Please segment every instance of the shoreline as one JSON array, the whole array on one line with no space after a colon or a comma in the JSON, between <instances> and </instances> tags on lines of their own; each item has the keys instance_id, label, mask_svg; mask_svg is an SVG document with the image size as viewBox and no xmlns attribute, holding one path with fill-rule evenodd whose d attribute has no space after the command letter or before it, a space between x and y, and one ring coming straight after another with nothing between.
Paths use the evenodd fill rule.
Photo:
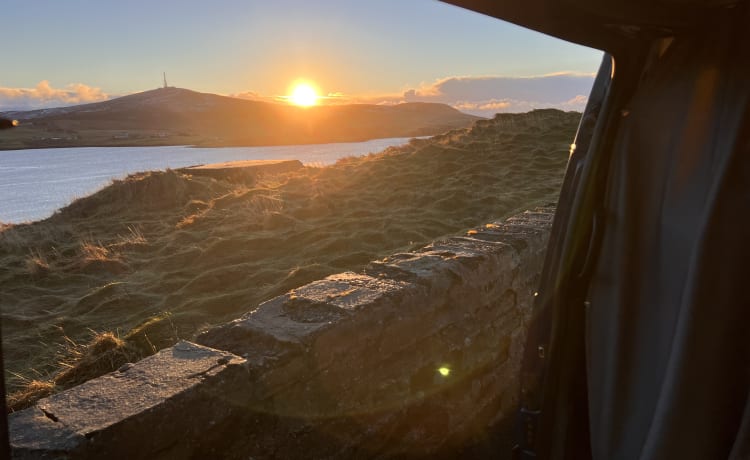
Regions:
<instances>
[{"instance_id":1,"label":"shoreline","mask_svg":"<svg viewBox=\"0 0 750 460\"><path fill-rule=\"evenodd\" d=\"M159 171L229 161L298 159L311 166L332 164L340 157L363 155L393 146L407 144L414 138L387 138L358 143L319 144L260 147L194 148L186 146L121 147L94 148L90 147L14 151L6 153L0 152L0 181L5 199L0 205L0 221L19 223L47 218L77 197L90 195L111 183L115 179L124 179L126 175L146 171Z\"/></svg>"},{"instance_id":2,"label":"shoreline","mask_svg":"<svg viewBox=\"0 0 750 460\"><path fill-rule=\"evenodd\" d=\"M231 148L258 148L320 146L327 145L353 144L392 139L406 139L407 141L411 139L426 139L436 135L431 135L400 136L392 137L380 137L364 138L356 140L347 140L301 144L289 143L261 144L237 143L239 144L193 144L171 143L147 145L139 144L106 144L62 145L39 146L19 148L7 148L0 145L0 152L36 150L50 149L81 148L108 148L169 147L200 148L214 149Z\"/></svg>"},{"instance_id":3,"label":"shoreline","mask_svg":"<svg viewBox=\"0 0 750 460\"><path fill-rule=\"evenodd\" d=\"M355 139L315 142L302 144L292 143L264 143L260 144L248 143L214 143L210 142L200 143L155 143L151 144L147 143L102 143L68 144L62 145L58 143L51 143L48 145L44 145L20 147L8 147L0 144L0 152L51 149L78 148L114 148L121 147L125 148L144 147L174 147L197 148L211 148L211 149L248 147L255 148L271 147L314 146L338 144L361 143L378 140L404 138L402 139L423 138L431 137L434 135L417 135L413 136L379 137Z\"/></svg>"}]
</instances>

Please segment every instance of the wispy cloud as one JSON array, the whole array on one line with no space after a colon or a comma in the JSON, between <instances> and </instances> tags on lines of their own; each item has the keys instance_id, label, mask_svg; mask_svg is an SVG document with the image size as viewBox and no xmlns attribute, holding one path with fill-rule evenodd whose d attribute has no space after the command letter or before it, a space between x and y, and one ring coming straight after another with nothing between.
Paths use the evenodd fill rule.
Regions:
<instances>
[{"instance_id":1,"label":"wispy cloud","mask_svg":"<svg viewBox=\"0 0 750 460\"><path fill-rule=\"evenodd\" d=\"M454 107L463 111L497 111L495 112L505 111L512 107L516 104L516 101L508 100L496 100L492 99L492 100L477 102L472 102L464 101L454 104Z\"/></svg>"},{"instance_id":2,"label":"wispy cloud","mask_svg":"<svg viewBox=\"0 0 750 460\"><path fill-rule=\"evenodd\" d=\"M99 88L86 85L82 83L69 84L64 88L55 88L46 80L42 80L33 88L20 88L0 87L0 110L24 110L72 105L106 100L110 97Z\"/></svg>"},{"instance_id":3,"label":"wispy cloud","mask_svg":"<svg viewBox=\"0 0 750 460\"><path fill-rule=\"evenodd\" d=\"M227 96L238 98L252 100L257 100L261 98L261 97L257 92L251 91L244 91L246 92L230 94Z\"/></svg>"},{"instance_id":4,"label":"wispy cloud","mask_svg":"<svg viewBox=\"0 0 750 460\"><path fill-rule=\"evenodd\" d=\"M525 112L541 108L555 108L566 111L583 111L588 100L588 96L582 95L578 95L566 101L551 102L529 101L514 99L507 99L499 100L493 99L473 102L465 101L453 104L454 107L464 112L482 116L491 116L496 113L505 112Z\"/></svg>"},{"instance_id":5,"label":"wispy cloud","mask_svg":"<svg viewBox=\"0 0 750 460\"><path fill-rule=\"evenodd\" d=\"M231 93L227 95L230 97L238 98L247 100L267 102L285 102L284 98L287 96L269 96L263 95L254 91L246 91L239 93Z\"/></svg>"}]
</instances>

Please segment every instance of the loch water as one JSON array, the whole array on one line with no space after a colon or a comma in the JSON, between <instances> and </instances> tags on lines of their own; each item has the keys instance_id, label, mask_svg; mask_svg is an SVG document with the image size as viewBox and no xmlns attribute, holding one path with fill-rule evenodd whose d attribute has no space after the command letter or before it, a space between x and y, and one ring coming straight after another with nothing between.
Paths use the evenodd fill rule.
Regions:
<instances>
[{"instance_id":1,"label":"loch water","mask_svg":"<svg viewBox=\"0 0 750 460\"><path fill-rule=\"evenodd\" d=\"M140 147L91 147L39 149L0 151L0 223L16 223L44 219L77 198L92 194L117 179L121 179L135 172L180 168L194 165L246 160L296 159L309 166L326 166L346 156L359 156L382 151L388 147L407 143L410 138L386 138L362 142L304 145L253 147L198 148L184 146Z\"/></svg>"}]
</instances>

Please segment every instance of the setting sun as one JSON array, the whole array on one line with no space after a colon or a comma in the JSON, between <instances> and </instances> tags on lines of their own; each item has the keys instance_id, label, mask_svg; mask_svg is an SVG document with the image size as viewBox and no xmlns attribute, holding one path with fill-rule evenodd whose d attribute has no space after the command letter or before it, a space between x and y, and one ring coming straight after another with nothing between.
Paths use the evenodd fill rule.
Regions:
<instances>
[{"instance_id":1,"label":"setting sun","mask_svg":"<svg viewBox=\"0 0 750 460\"><path fill-rule=\"evenodd\" d=\"M292 104L300 106L307 107L317 104L318 98L316 90L308 83L297 83L293 88L289 100Z\"/></svg>"}]
</instances>

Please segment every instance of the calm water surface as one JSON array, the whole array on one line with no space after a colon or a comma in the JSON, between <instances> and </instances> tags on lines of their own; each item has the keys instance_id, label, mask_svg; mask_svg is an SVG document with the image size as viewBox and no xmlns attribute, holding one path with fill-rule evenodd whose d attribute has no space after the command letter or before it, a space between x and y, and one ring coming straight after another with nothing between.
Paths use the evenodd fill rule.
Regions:
<instances>
[{"instance_id":1,"label":"calm water surface","mask_svg":"<svg viewBox=\"0 0 750 460\"><path fill-rule=\"evenodd\" d=\"M307 165L320 166L331 164L342 157L363 155L408 142L409 138L388 138L356 143L345 143L264 147L195 148L180 146L154 147L93 147L0 151L0 222L11 223L42 219L48 217L56 210L68 204L76 198L88 195L106 186L114 179L119 179L136 172L240 160L275 159L297 159Z\"/></svg>"}]
</instances>

